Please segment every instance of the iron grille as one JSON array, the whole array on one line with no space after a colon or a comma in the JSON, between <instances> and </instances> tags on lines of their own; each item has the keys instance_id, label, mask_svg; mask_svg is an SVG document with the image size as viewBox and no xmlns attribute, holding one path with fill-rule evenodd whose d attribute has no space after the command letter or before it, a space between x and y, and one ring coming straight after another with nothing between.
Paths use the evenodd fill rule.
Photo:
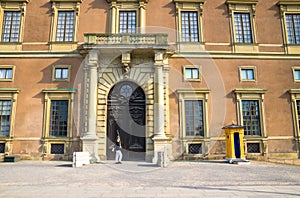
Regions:
<instances>
[{"instance_id":1,"label":"iron grille","mask_svg":"<svg viewBox=\"0 0 300 198\"><path fill-rule=\"evenodd\" d=\"M51 144L51 154L64 154L64 144Z\"/></svg>"},{"instance_id":2,"label":"iron grille","mask_svg":"<svg viewBox=\"0 0 300 198\"><path fill-rule=\"evenodd\" d=\"M247 143L247 152L250 153L260 153L260 143Z\"/></svg>"},{"instance_id":3,"label":"iron grille","mask_svg":"<svg viewBox=\"0 0 300 198\"><path fill-rule=\"evenodd\" d=\"M189 144L188 147L188 153L191 154L202 154L202 144Z\"/></svg>"},{"instance_id":4,"label":"iron grille","mask_svg":"<svg viewBox=\"0 0 300 198\"><path fill-rule=\"evenodd\" d=\"M5 143L0 143L0 153L5 153Z\"/></svg>"}]
</instances>

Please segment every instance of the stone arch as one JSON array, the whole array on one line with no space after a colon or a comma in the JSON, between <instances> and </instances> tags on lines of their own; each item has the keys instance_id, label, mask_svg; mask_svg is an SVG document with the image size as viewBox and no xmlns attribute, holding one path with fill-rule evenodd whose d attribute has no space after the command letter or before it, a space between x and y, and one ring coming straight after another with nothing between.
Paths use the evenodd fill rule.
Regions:
<instances>
[{"instance_id":1,"label":"stone arch","mask_svg":"<svg viewBox=\"0 0 300 198\"><path fill-rule=\"evenodd\" d=\"M106 153L107 145L106 147L107 116L106 114L107 110L107 99L109 92L113 86L123 81L129 81L134 83L141 87L145 94L146 106L146 138L146 142L150 145L146 145L146 159L150 159L151 154L147 151L153 149L152 140L150 137L153 135L154 131L153 114L154 116L154 83L153 62L151 59L143 60L137 59L133 59L130 65L131 65L130 71L127 77L123 76L123 71L122 64L120 58L117 58L109 64L105 65L101 65L98 73L97 104L97 136L99 137L98 148L98 152L101 157L102 158L106 159Z\"/></svg>"}]
</instances>

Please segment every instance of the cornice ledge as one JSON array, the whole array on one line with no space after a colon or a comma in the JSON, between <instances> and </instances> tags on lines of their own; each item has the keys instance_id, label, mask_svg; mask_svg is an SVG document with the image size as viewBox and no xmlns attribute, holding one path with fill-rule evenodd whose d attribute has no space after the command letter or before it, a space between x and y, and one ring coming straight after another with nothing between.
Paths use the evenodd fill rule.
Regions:
<instances>
[{"instance_id":1,"label":"cornice ledge","mask_svg":"<svg viewBox=\"0 0 300 198\"><path fill-rule=\"evenodd\" d=\"M132 3L132 2L136 3L145 2L143 3L148 3L149 0L106 0L108 4L109 3L115 2L118 3Z\"/></svg>"},{"instance_id":2,"label":"cornice ledge","mask_svg":"<svg viewBox=\"0 0 300 198\"><path fill-rule=\"evenodd\" d=\"M237 88L232 91L235 93L260 93L262 94L266 92L267 90L268 89L260 88Z\"/></svg>"},{"instance_id":3,"label":"cornice ledge","mask_svg":"<svg viewBox=\"0 0 300 198\"><path fill-rule=\"evenodd\" d=\"M73 88L45 88L41 91L45 93L46 92L53 92L51 93L56 92L72 92L70 93L77 91Z\"/></svg>"},{"instance_id":4,"label":"cornice ledge","mask_svg":"<svg viewBox=\"0 0 300 198\"><path fill-rule=\"evenodd\" d=\"M300 5L300 1L298 0L282 0L278 2L277 5Z\"/></svg>"},{"instance_id":5,"label":"cornice ledge","mask_svg":"<svg viewBox=\"0 0 300 198\"><path fill-rule=\"evenodd\" d=\"M258 0L226 0L226 4L255 4L255 6L258 2Z\"/></svg>"},{"instance_id":6,"label":"cornice ledge","mask_svg":"<svg viewBox=\"0 0 300 198\"><path fill-rule=\"evenodd\" d=\"M0 93L5 93L10 92L19 93L20 89L18 88L0 88Z\"/></svg>"},{"instance_id":7,"label":"cornice ledge","mask_svg":"<svg viewBox=\"0 0 300 198\"><path fill-rule=\"evenodd\" d=\"M295 89L290 89L288 92L291 94L299 94L300 92L300 88L293 88Z\"/></svg>"},{"instance_id":8,"label":"cornice ledge","mask_svg":"<svg viewBox=\"0 0 300 198\"><path fill-rule=\"evenodd\" d=\"M52 2L72 2L81 3L84 1L82 0L49 0Z\"/></svg>"},{"instance_id":9,"label":"cornice ledge","mask_svg":"<svg viewBox=\"0 0 300 198\"><path fill-rule=\"evenodd\" d=\"M178 89L177 88L176 93L180 94L185 93L194 93L196 94L199 93L197 94L202 93L209 93L210 91L210 89L204 88L180 88L182 89Z\"/></svg>"},{"instance_id":10,"label":"cornice ledge","mask_svg":"<svg viewBox=\"0 0 300 198\"><path fill-rule=\"evenodd\" d=\"M2 2L24 2L28 3L31 1L29 0L0 0L0 4Z\"/></svg>"},{"instance_id":11,"label":"cornice ledge","mask_svg":"<svg viewBox=\"0 0 300 198\"><path fill-rule=\"evenodd\" d=\"M174 3L203 3L206 1L204 0L173 0Z\"/></svg>"}]
</instances>

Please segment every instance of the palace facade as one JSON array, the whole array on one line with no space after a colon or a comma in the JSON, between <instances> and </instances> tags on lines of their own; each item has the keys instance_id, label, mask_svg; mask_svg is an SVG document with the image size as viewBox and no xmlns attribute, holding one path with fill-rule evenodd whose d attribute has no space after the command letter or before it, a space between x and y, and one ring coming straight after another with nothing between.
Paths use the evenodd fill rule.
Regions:
<instances>
[{"instance_id":1,"label":"palace facade","mask_svg":"<svg viewBox=\"0 0 300 198\"><path fill-rule=\"evenodd\" d=\"M159 152L164 151L170 159L223 158L226 151L223 127L233 122L244 127L244 145L246 157L260 159L276 158L299 159L300 139L300 1L288 0L103 0L0 0L0 156L9 155L18 155L23 159L57 159L70 160L74 151L89 151L92 161L112 159L114 155L110 148L119 133L124 151L124 160L137 160L156 161Z\"/></svg>"}]
</instances>

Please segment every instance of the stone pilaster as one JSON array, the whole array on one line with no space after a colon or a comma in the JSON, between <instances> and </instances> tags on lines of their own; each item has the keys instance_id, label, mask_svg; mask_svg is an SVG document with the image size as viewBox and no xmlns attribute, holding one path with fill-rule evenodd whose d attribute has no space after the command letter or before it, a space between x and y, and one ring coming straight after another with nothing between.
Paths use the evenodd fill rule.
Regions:
<instances>
[{"instance_id":1,"label":"stone pilaster","mask_svg":"<svg viewBox=\"0 0 300 198\"><path fill-rule=\"evenodd\" d=\"M88 80L89 78L88 85L87 94L84 94L88 97L86 101L87 103L87 130L84 134L82 138L81 137L82 141L83 151L89 152L91 157L90 161L95 162L100 161L98 154L98 138L96 134L97 109L97 70L98 66L97 62L98 60L97 53L89 53L89 58L86 64L86 68L88 71Z\"/></svg>"},{"instance_id":2,"label":"stone pilaster","mask_svg":"<svg viewBox=\"0 0 300 198\"><path fill-rule=\"evenodd\" d=\"M154 145L154 154L153 163L157 163L158 155L159 152L168 152L167 149L169 140L166 136L165 133L165 129L164 122L165 124L164 107L165 102L164 99L164 85L165 85L163 76L163 65L164 67L163 58L163 51L156 51L155 53L155 57L154 70L155 68L154 83L154 135L153 139Z\"/></svg>"}]
</instances>

